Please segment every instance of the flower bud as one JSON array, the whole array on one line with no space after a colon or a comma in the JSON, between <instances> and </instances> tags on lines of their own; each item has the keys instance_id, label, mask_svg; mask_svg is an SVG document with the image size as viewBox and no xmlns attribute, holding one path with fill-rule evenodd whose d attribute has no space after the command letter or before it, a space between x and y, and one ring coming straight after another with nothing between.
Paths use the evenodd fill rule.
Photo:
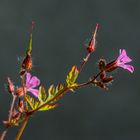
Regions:
<instances>
[{"instance_id":1,"label":"flower bud","mask_svg":"<svg viewBox=\"0 0 140 140\"><path fill-rule=\"evenodd\" d=\"M102 79L103 84L104 83L108 83L112 82L114 78L111 76L107 77L106 77Z\"/></svg>"},{"instance_id":2,"label":"flower bud","mask_svg":"<svg viewBox=\"0 0 140 140\"><path fill-rule=\"evenodd\" d=\"M24 69L27 71L30 71L32 68L32 62L31 55L27 53L25 59L23 60L22 67Z\"/></svg>"},{"instance_id":3,"label":"flower bud","mask_svg":"<svg viewBox=\"0 0 140 140\"><path fill-rule=\"evenodd\" d=\"M8 89L9 93L14 93L15 86L14 85L10 79L9 76L7 80L8 80Z\"/></svg>"},{"instance_id":4,"label":"flower bud","mask_svg":"<svg viewBox=\"0 0 140 140\"><path fill-rule=\"evenodd\" d=\"M24 105L23 100L19 100L18 105L18 109L21 113L24 112Z\"/></svg>"},{"instance_id":5,"label":"flower bud","mask_svg":"<svg viewBox=\"0 0 140 140\"><path fill-rule=\"evenodd\" d=\"M16 93L18 97L19 95L19 97L24 95L24 93L25 95L27 91L25 87L24 86L24 90L23 91L23 87L20 87L16 89Z\"/></svg>"},{"instance_id":6,"label":"flower bud","mask_svg":"<svg viewBox=\"0 0 140 140\"><path fill-rule=\"evenodd\" d=\"M98 65L100 70L103 71L105 69L106 63L105 59L100 59Z\"/></svg>"},{"instance_id":7,"label":"flower bud","mask_svg":"<svg viewBox=\"0 0 140 140\"><path fill-rule=\"evenodd\" d=\"M104 71L100 74L100 78L101 80L105 78L106 76L106 72Z\"/></svg>"}]
</instances>

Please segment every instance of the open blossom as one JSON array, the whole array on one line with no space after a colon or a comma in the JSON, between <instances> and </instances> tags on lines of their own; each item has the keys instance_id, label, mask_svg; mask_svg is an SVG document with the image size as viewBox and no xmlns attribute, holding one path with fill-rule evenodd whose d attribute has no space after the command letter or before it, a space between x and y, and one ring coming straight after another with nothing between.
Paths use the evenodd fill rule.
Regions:
<instances>
[{"instance_id":1,"label":"open blossom","mask_svg":"<svg viewBox=\"0 0 140 140\"><path fill-rule=\"evenodd\" d=\"M126 64L132 61L133 60L128 57L126 52L125 49L121 50L120 48L120 53L117 59L114 61L106 65L106 71L108 71L108 72L113 70L117 68L118 67L122 67L122 68L127 70L131 72L132 74L134 70L134 67L132 65Z\"/></svg>"},{"instance_id":2,"label":"open blossom","mask_svg":"<svg viewBox=\"0 0 140 140\"><path fill-rule=\"evenodd\" d=\"M29 92L33 94L34 96L38 97L39 90L34 88L36 88L36 87L40 85L40 80L35 76L31 77L31 74L30 73L26 73L26 81L24 89L24 90L23 92L23 87L18 88L17 91L16 91L19 96L23 96L25 91L25 93Z\"/></svg>"},{"instance_id":3,"label":"open blossom","mask_svg":"<svg viewBox=\"0 0 140 140\"><path fill-rule=\"evenodd\" d=\"M38 89L33 89L36 87L40 85L40 80L35 76L34 75L31 79L31 74L30 73L26 73L26 88L28 92L30 92L37 97L38 97Z\"/></svg>"}]
</instances>

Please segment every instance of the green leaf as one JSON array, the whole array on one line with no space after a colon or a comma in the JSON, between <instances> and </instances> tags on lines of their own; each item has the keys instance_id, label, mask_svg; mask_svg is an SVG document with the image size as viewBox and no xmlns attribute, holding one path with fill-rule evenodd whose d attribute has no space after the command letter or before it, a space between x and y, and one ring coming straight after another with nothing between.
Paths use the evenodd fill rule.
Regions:
<instances>
[{"instance_id":1,"label":"green leaf","mask_svg":"<svg viewBox=\"0 0 140 140\"><path fill-rule=\"evenodd\" d=\"M56 92L54 85L53 83L49 88L48 91L49 96L54 96Z\"/></svg>"},{"instance_id":2,"label":"green leaf","mask_svg":"<svg viewBox=\"0 0 140 140\"><path fill-rule=\"evenodd\" d=\"M26 99L30 106L32 110L33 110L39 107L40 103L40 102L35 100L34 98L28 95L26 95Z\"/></svg>"},{"instance_id":3,"label":"green leaf","mask_svg":"<svg viewBox=\"0 0 140 140\"><path fill-rule=\"evenodd\" d=\"M56 87L52 84L49 88L48 90L48 94L46 94L45 88L42 86L39 87L39 91L38 98L39 101L36 100L32 97L28 95L26 95L26 99L32 110L36 109L40 107L41 107L38 111L43 111L52 109L58 106L58 104L55 104L56 102L57 101L64 95L65 91L65 89L63 85L62 84L58 84ZM42 107L40 106L44 105L45 103L46 105Z\"/></svg>"},{"instance_id":4,"label":"green leaf","mask_svg":"<svg viewBox=\"0 0 140 140\"><path fill-rule=\"evenodd\" d=\"M44 87L42 86L40 86L39 89L39 93L38 98L40 102L45 102L47 98L47 95Z\"/></svg>"},{"instance_id":5,"label":"green leaf","mask_svg":"<svg viewBox=\"0 0 140 140\"><path fill-rule=\"evenodd\" d=\"M32 110L36 109L42 105L46 103L47 102L43 102L41 101L42 102L37 101L32 97L28 95L26 95L26 99L30 106ZM52 109L58 106L58 104L50 104L48 105L48 104L38 110L39 111L44 111Z\"/></svg>"},{"instance_id":6,"label":"green leaf","mask_svg":"<svg viewBox=\"0 0 140 140\"><path fill-rule=\"evenodd\" d=\"M66 82L69 88L70 87L77 85L76 82L76 80L78 76L79 72L77 68L77 66L73 66L68 75L67 74Z\"/></svg>"}]
</instances>

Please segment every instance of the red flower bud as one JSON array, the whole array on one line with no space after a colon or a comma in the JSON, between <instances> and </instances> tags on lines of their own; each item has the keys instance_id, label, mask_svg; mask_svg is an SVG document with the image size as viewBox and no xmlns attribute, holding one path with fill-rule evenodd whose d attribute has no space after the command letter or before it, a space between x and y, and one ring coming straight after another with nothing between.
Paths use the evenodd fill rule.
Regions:
<instances>
[{"instance_id":1,"label":"red flower bud","mask_svg":"<svg viewBox=\"0 0 140 140\"><path fill-rule=\"evenodd\" d=\"M10 79L9 76L7 80L8 80L8 89L9 93L14 93L15 86L14 85Z\"/></svg>"},{"instance_id":2,"label":"red flower bud","mask_svg":"<svg viewBox=\"0 0 140 140\"><path fill-rule=\"evenodd\" d=\"M25 93L25 95L27 91L25 87L24 86L24 90L23 91L23 87L20 87L16 89L16 93L18 97L19 95L19 97L24 95L24 91Z\"/></svg>"},{"instance_id":3,"label":"red flower bud","mask_svg":"<svg viewBox=\"0 0 140 140\"><path fill-rule=\"evenodd\" d=\"M23 100L19 100L18 105L18 109L20 112L24 112L24 105Z\"/></svg>"},{"instance_id":4,"label":"red flower bud","mask_svg":"<svg viewBox=\"0 0 140 140\"><path fill-rule=\"evenodd\" d=\"M30 56L27 52L27 54L24 60L23 59L22 68L25 69L26 71L30 71L32 68L32 63L31 54Z\"/></svg>"}]
</instances>

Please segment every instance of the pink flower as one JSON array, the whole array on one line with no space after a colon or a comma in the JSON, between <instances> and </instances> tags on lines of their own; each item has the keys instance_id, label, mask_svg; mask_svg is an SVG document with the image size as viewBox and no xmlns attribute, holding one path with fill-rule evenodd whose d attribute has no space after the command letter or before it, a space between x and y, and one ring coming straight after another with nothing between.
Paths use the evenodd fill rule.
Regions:
<instances>
[{"instance_id":1,"label":"pink flower","mask_svg":"<svg viewBox=\"0 0 140 140\"><path fill-rule=\"evenodd\" d=\"M31 93L35 96L38 97L38 94L39 90L34 88L36 88L36 87L40 85L40 80L35 76L31 77L31 74L30 73L26 73L26 81L25 88L26 86L26 91Z\"/></svg>"},{"instance_id":2,"label":"pink flower","mask_svg":"<svg viewBox=\"0 0 140 140\"><path fill-rule=\"evenodd\" d=\"M134 69L134 67L132 65L126 64L132 61L133 60L129 58L126 53L125 49L121 50L120 48L120 54L116 61L116 65L119 67L121 67L125 69L126 69L132 73L133 73Z\"/></svg>"},{"instance_id":3,"label":"pink flower","mask_svg":"<svg viewBox=\"0 0 140 140\"><path fill-rule=\"evenodd\" d=\"M122 68L127 70L131 72L132 74L134 70L134 67L132 65L126 64L132 61L133 60L128 57L126 52L125 49L121 50L120 48L120 53L118 57L115 61L113 61L110 63L106 65L106 71L110 72L111 71L112 71L117 68L119 67L123 67Z\"/></svg>"}]
</instances>

